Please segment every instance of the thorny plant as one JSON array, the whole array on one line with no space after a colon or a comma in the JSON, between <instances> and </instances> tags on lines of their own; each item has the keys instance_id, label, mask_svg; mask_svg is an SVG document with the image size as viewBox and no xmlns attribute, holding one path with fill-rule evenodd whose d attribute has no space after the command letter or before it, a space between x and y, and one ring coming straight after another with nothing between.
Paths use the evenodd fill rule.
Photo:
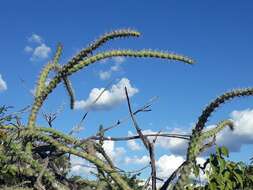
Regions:
<instances>
[{"instance_id":1,"label":"thorny plant","mask_svg":"<svg viewBox=\"0 0 253 190\"><path fill-rule=\"evenodd\" d=\"M107 58L118 56L126 57L155 58L180 61L190 65L195 63L193 60L185 56L171 53L149 50L138 50L126 49L97 52L94 51L109 41L118 38L133 37L137 37L141 34L134 30L126 29L114 31L106 34L97 39L86 48L83 49L64 65L59 64L59 60L62 53L62 44L58 45L55 55L51 61L43 68L38 80L34 100L30 112L27 125L22 125L16 117L16 123L10 122L5 122L4 117L0 117L0 138L1 142L0 149L0 183L7 185L13 185L38 189L79 189L84 185L98 189L119 189L130 190L133 188L124 177L121 170L115 166L111 159L106 153L103 148L103 142L107 140L112 140L116 141L140 138L149 153L151 172L150 178L153 190L157 189L157 180L161 180L156 175L154 143L155 144L157 137L180 138L190 141L185 162L166 180L160 190L168 189L169 185L172 185L173 190L181 190L187 188L187 183L192 170L197 167L196 162L196 157L214 143L216 134L228 126L233 130L233 123L229 120L225 120L221 122L214 128L204 132L202 131L211 113L223 103L233 98L243 96L248 96L253 94L253 88L234 90L218 97L205 108L198 120L196 126L193 130L191 135L187 135L159 133L145 135L139 127L136 119L136 115L141 112L150 111L151 103L148 103L139 109L133 112L128 95L127 88L125 88L125 92L130 115L137 133L137 135L128 137L106 137L104 133L121 124L124 120L118 120L113 126L106 128L100 127L99 131L93 136L79 140L71 136L73 131L69 134L65 134L52 128L52 123L56 117L56 114L43 114L50 127L41 127L36 124L36 120L39 112L49 94L56 88L58 84L63 83L70 98L70 109L74 108L75 97L73 88L69 79L69 76L81 70L91 64ZM69 157L66 155L74 155L88 161L93 164L97 171L96 175L98 180L94 180L78 179L76 180L66 177L70 167ZM54 72L55 76L46 84L47 79L50 72ZM204 144L209 138L213 138L211 142ZM88 111L81 120L81 123L87 115ZM177 177L175 184L171 182ZM153 137L152 140L147 137ZM98 153L104 157L98 156Z\"/></svg>"}]
</instances>

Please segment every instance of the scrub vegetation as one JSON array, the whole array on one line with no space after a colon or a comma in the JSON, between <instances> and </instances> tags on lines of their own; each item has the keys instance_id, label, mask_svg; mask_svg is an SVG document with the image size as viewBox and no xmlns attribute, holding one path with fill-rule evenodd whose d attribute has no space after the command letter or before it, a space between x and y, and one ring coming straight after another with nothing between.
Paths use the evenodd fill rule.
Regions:
<instances>
[{"instance_id":1,"label":"scrub vegetation","mask_svg":"<svg viewBox=\"0 0 253 190\"><path fill-rule=\"evenodd\" d=\"M3 105L0 110L0 179L1 189L33 189L44 190L57 189L61 190L76 189L122 189L127 190L136 189L159 189L163 190L170 189L176 190L189 189L231 190L238 189L253 189L253 171L252 166L226 160L229 153L226 147L216 147L216 153L210 155L203 167L197 164L196 159L201 153L215 144L217 134L225 128L234 129L233 121L227 120L220 121L214 128L203 131L207 121L211 114L223 104L237 97L249 96L253 95L253 88L237 89L220 95L204 109L190 135L158 133L151 135L144 135L136 118L137 113L150 111L152 101L137 110L133 110L128 94L127 88L125 88L125 94L128 105L129 115L137 135L132 137L116 138L108 138L107 134L111 129L120 125L120 119L114 126L107 128L101 126L95 135L81 139L81 140L57 130L52 126L57 114L43 114L50 127L40 126L36 122L42 105L58 85L63 82L70 100L70 109L74 109L75 95L69 76L70 76L92 64L107 58L117 57L152 58L172 60L190 65L195 63L192 59L183 55L165 52L149 50L117 49L108 51L96 52L100 47L109 41L121 38L140 37L139 31L124 29L106 33L82 50L64 65L58 63L63 50L61 43L57 47L55 55L43 68L38 79L32 105L17 112L10 113L11 108ZM104 142L108 140L130 140L134 138L140 138L150 158L150 176L145 183L138 178L141 171L130 173L123 171L116 166L103 148ZM186 159L181 166L158 187L157 180L162 181L156 175L155 150L155 144L158 136L165 136L165 138L182 138L189 141ZM71 166L70 155L76 156L93 164L95 169L93 181L79 176L68 176ZM200 170L206 174L206 183L200 183L196 180L200 174ZM28 122L24 124L20 122L20 117L24 112L29 112ZM47 84L50 73L55 75ZM82 120L88 115L87 111ZM193 174L195 179L191 178Z\"/></svg>"}]
</instances>

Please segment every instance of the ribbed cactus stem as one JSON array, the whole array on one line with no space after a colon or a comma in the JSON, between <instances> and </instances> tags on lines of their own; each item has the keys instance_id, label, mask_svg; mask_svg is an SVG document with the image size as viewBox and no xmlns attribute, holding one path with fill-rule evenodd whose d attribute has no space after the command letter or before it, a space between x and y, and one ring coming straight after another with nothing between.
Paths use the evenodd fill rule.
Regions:
<instances>
[{"instance_id":1,"label":"ribbed cactus stem","mask_svg":"<svg viewBox=\"0 0 253 190\"><path fill-rule=\"evenodd\" d=\"M173 189L176 190L180 189L184 189L188 179L189 179L189 175L191 172L191 170L188 170L189 166L187 166L192 164L196 161L196 157L199 155L201 146L204 139L208 138L215 135L216 134L222 130L225 126L229 126L231 130L232 128L233 130L233 124L231 121L227 120L219 123L216 128L210 130L206 132L202 133L202 131L206 123L212 112L222 104L229 100L230 100L237 97L249 96L253 95L253 88L247 88L243 89L238 89L228 92L225 93L218 97L206 107L199 118L197 123L195 127L192 132L191 140L190 140L187 152L187 156L186 161L189 164L185 164L182 169L179 177Z\"/></svg>"},{"instance_id":2,"label":"ribbed cactus stem","mask_svg":"<svg viewBox=\"0 0 253 190\"><path fill-rule=\"evenodd\" d=\"M233 99L233 98L245 96L249 96L253 95L253 88L246 88L242 89L239 89L233 90L229 92L227 92L218 97L207 106L203 111L201 115L198 119L198 121L195 128L197 129L195 130L201 131L204 127L207 121L210 116L215 110L217 108L221 105L229 100Z\"/></svg>"},{"instance_id":3,"label":"ribbed cactus stem","mask_svg":"<svg viewBox=\"0 0 253 190\"><path fill-rule=\"evenodd\" d=\"M139 37L140 35L141 34L137 31L128 29L120 29L122 30L117 30L107 33L103 35L97 39L86 48L85 48L82 50L69 61L68 67L71 67L76 64L80 61L82 60L95 50L107 42L107 41L112 40L117 38L132 37Z\"/></svg>"},{"instance_id":4,"label":"ribbed cactus stem","mask_svg":"<svg viewBox=\"0 0 253 190\"><path fill-rule=\"evenodd\" d=\"M102 160L95 156L87 153L88 152L82 151L80 151L74 148L71 148L59 142L51 137L47 135L45 135L38 131L34 130L33 131L29 130L24 130L20 133L20 137L29 137L34 139L35 140L40 140L47 143L52 145L52 146L56 147L56 149L65 153L67 153L72 154L85 159L92 163L112 177L112 178L118 185L122 189L127 190L131 190L131 189L128 185L121 177L117 172Z\"/></svg>"},{"instance_id":5,"label":"ribbed cactus stem","mask_svg":"<svg viewBox=\"0 0 253 190\"><path fill-rule=\"evenodd\" d=\"M194 62L193 60L184 56L175 54L156 51L148 50L135 51L133 50L112 50L114 51L109 51L103 52L93 56L89 57L70 68L68 64L62 67L62 68L58 75L53 78L50 82L44 89L40 96L35 98L35 100L31 113L29 117L28 127L32 127L35 126L36 117L39 110L43 103L43 102L56 86L61 82L63 78L72 74L95 62L108 58L117 56L130 57L135 57L158 58L170 60L174 60L181 61L188 64L193 64Z\"/></svg>"}]
</instances>

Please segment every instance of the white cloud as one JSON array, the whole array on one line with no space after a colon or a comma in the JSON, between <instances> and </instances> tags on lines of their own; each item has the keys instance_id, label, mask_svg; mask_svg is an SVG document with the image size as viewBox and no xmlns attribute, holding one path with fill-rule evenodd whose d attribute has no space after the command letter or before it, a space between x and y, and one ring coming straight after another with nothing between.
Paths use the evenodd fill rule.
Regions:
<instances>
[{"instance_id":1,"label":"white cloud","mask_svg":"<svg viewBox=\"0 0 253 190\"><path fill-rule=\"evenodd\" d=\"M234 122L234 130L232 131L228 128L226 128L216 135L216 144L219 146L225 145L228 148L230 152L240 152L242 145L248 145L253 144L253 137L252 133L253 129L253 109L247 109L245 110L236 111L231 112L229 119ZM156 142L156 146L163 148L169 149L172 154L179 155L185 155L187 150L188 145L188 141L186 140L175 138L168 138L158 137ZM190 131L176 128L168 133L188 134L192 132ZM215 152L215 147L213 147L204 152L202 155L208 155L212 152ZM217 125L209 125L203 130L209 130ZM156 133L151 130L143 130L143 133L147 134L150 133Z\"/></svg>"},{"instance_id":2,"label":"white cloud","mask_svg":"<svg viewBox=\"0 0 253 190\"><path fill-rule=\"evenodd\" d=\"M87 161L81 158L74 155L71 155L70 159L71 165L71 174L75 175L86 176L90 174L90 172L96 172L96 168L94 168L94 165Z\"/></svg>"},{"instance_id":3,"label":"white cloud","mask_svg":"<svg viewBox=\"0 0 253 190\"><path fill-rule=\"evenodd\" d=\"M110 78L111 76L111 72L109 71L100 71L99 74L100 79L105 80Z\"/></svg>"},{"instance_id":4,"label":"white cloud","mask_svg":"<svg viewBox=\"0 0 253 190\"><path fill-rule=\"evenodd\" d=\"M122 158L125 153L125 149L122 147L117 147L115 146L115 142L113 141L104 141L104 142L103 146L102 146L106 153L112 160L112 161L116 162L120 162Z\"/></svg>"},{"instance_id":5,"label":"white cloud","mask_svg":"<svg viewBox=\"0 0 253 190\"><path fill-rule=\"evenodd\" d=\"M232 131L227 127L216 135L216 144L219 146L225 145L228 148L230 152L240 152L242 146L245 145L253 144L253 138L252 134L253 128L253 109L247 109L245 110L238 111L236 110L232 112L231 111L230 118L227 118L233 121L234 125L234 130ZM165 148L167 147L173 154L185 155L187 147L188 147L188 142L184 140L180 139L170 138L159 138L158 136L157 144ZM204 152L202 155L208 155L212 152L215 152L215 148L213 145L213 147ZM205 127L204 131L209 130L217 125L210 125L206 127ZM186 130L181 132L177 130L176 132L174 129L174 132L182 134L186 134Z\"/></svg>"},{"instance_id":6,"label":"white cloud","mask_svg":"<svg viewBox=\"0 0 253 190\"><path fill-rule=\"evenodd\" d=\"M139 144L134 140L131 140L127 141L127 144L128 148L129 148L133 151L137 151L142 149L140 145L141 144Z\"/></svg>"},{"instance_id":7,"label":"white cloud","mask_svg":"<svg viewBox=\"0 0 253 190\"><path fill-rule=\"evenodd\" d=\"M155 145L162 148L168 149L172 154L181 155L185 155L188 145L188 141L183 139L175 138L161 137L157 137L157 139ZM169 133L186 134L186 133L187 132L180 129L176 128L171 131L165 133ZM159 132L157 132L149 129L147 130L142 130L143 134L155 134ZM151 141L156 137L148 137ZM165 132L161 132L160 134L164 133Z\"/></svg>"},{"instance_id":8,"label":"white cloud","mask_svg":"<svg viewBox=\"0 0 253 190\"><path fill-rule=\"evenodd\" d=\"M106 90L95 104L93 103L100 94L104 89L105 88L93 88L89 94L89 97L85 100L76 101L75 104L75 109L97 110L106 110L110 109L124 101L126 98L124 88L127 87L129 97L131 97L138 92L138 89L132 86L129 79L125 78L123 78L116 84L112 85L112 87L108 90Z\"/></svg>"},{"instance_id":9,"label":"white cloud","mask_svg":"<svg viewBox=\"0 0 253 190\"><path fill-rule=\"evenodd\" d=\"M156 162L157 172L157 176L163 179L167 179L185 160L183 156L177 156L172 154L170 155L162 155ZM197 157L196 161L198 162L196 163L201 165L202 167L205 162L207 160L201 157ZM199 175L201 181L207 180L206 179L205 175L200 169L200 175ZM197 179L196 178L194 175L195 174L191 174L190 178L193 178L191 179L199 180L199 178ZM209 167L205 168L208 169L208 168Z\"/></svg>"},{"instance_id":10,"label":"white cloud","mask_svg":"<svg viewBox=\"0 0 253 190\"><path fill-rule=\"evenodd\" d=\"M114 64L116 65L110 66L112 67L110 68L112 73L114 71L115 72L120 70L120 65L118 64Z\"/></svg>"},{"instance_id":11,"label":"white cloud","mask_svg":"<svg viewBox=\"0 0 253 190\"><path fill-rule=\"evenodd\" d=\"M184 161L184 158L181 156L169 155L164 155L160 157L156 163L157 169L157 176L161 178L166 178L170 176Z\"/></svg>"},{"instance_id":12,"label":"white cloud","mask_svg":"<svg viewBox=\"0 0 253 190\"><path fill-rule=\"evenodd\" d=\"M51 53L51 48L47 46L47 45L43 43L44 44L42 44L38 46L34 49L33 54L31 59L33 60L42 59L48 58L50 51Z\"/></svg>"},{"instance_id":13,"label":"white cloud","mask_svg":"<svg viewBox=\"0 0 253 190\"><path fill-rule=\"evenodd\" d=\"M100 79L102 80L106 80L110 78L113 72L115 72L119 71L121 67L120 66L125 60L125 58L123 57L115 57L111 58L113 59L115 63L113 63L115 64L111 66L109 70L104 71L100 71L99 74Z\"/></svg>"},{"instance_id":14,"label":"white cloud","mask_svg":"<svg viewBox=\"0 0 253 190\"><path fill-rule=\"evenodd\" d=\"M125 57L121 57L120 56L116 57L113 57L113 60L117 63L123 63L125 61Z\"/></svg>"},{"instance_id":15,"label":"white cloud","mask_svg":"<svg viewBox=\"0 0 253 190\"><path fill-rule=\"evenodd\" d=\"M253 108L252 110L248 109L244 110L238 111L233 111L230 115L231 119L234 123L234 130L232 131L228 128L225 129L218 134L216 140L217 138L217 144L219 145L223 145L227 146L230 152L239 152L242 146L248 144L253 144L253 138L252 134L253 128Z\"/></svg>"},{"instance_id":16,"label":"white cloud","mask_svg":"<svg viewBox=\"0 0 253 190\"><path fill-rule=\"evenodd\" d=\"M51 48L46 45L43 41L42 37L36 34L31 34L33 35L28 38L28 43L31 44L32 42L32 46L30 45L25 46L24 51L27 53L31 54L31 58L30 59L31 61L35 61L44 59L48 58L51 51Z\"/></svg>"},{"instance_id":17,"label":"white cloud","mask_svg":"<svg viewBox=\"0 0 253 190\"><path fill-rule=\"evenodd\" d=\"M135 157L126 157L124 161L125 164L137 164L144 165L149 163L150 159L148 156L145 155L141 157L133 156Z\"/></svg>"},{"instance_id":18,"label":"white cloud","mask_svg":"<svg viewBox=\"0 0 253 190\"><path fill-rule=\"evenodd\" d=\"M33 52L33 48L29 46L26 46L24 49L25 52L29 53Z\"/></svg>"},{"instance_id":19,"label":"white cloud","mask_svg":"<svg viewBox=\"0 0 253 190\"><path fill-rule=\"evenodd\" d=\"M140 144L135 141L137 140L129 140L128 142L127 140L127 145L129 149L130 147L130 150L135 151L141 150L142 148ZM128 136L132 136L134 134L130 131L128 131Z\"/></svg>"},{"instance_id":20,"label":"white cloud","mask_svg":"<svg viewBox=\"0 0 253 190\"><path fill-rule=\"evenodd\" d=\"M3 91L7 90L7 84L3 79L1 73L0 76L0 92Z\"/></svg>"},{"instance_id":21,"label":"white cloud","mask_svg":"<svg viewBox=\"0 0 253 190\"><path fill-rule=\"evenodd\" d=\"M71 156L71 174L78 175L86 175L90 173L91 172L96 172L96 169L93 164L79 157L72 155ZM116 147L115 142L113 141L104 141L103 148L108 156L111 158L114 163L117 163L121 162L125 153L125 149L122 147ZM102 155L97 154L99 155L98 156L102 159Z\"/></svg>"},{"instance_id":22,"label":"white cloud","mask_svg":"<svg viewBox=\"0 0 253 190\"><path fill-rule=\"evenodd\" d=\"M42 37L36 34L31 34L33 35L29 37L28 40L30 42L37 43L41 44L43 40Z\"/></svg>"}]
</instances>

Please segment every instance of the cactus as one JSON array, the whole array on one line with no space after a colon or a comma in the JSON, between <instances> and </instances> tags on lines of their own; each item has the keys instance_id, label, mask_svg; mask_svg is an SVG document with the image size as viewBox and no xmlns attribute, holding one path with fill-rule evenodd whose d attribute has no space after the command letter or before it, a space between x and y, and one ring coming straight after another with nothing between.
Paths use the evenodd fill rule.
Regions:
<instances>
[{"instance_id":1,"label":"cactus","mask_svg":"<svg viewBox=\"0 0 253 190\"><path fill-rule=\"evenodd\" d=\"M207 138L211 136L213 136L219 132L227 125L232 129L233 129L233 125L230 121L226 121L222 122L215 128L207 132L202 133L203 128L204 128L207 121L207 120L214 111L216 109L229 100L230 100L237 97L249 96L253 95L253 88L246 88L244 89L238 89L227 92L218 97L207 106L203 111L201 115L198 119L197 123L195 127L192 131L192 135L189 144L187 152L186 163L182 168L179 178L173 189L175 190L179 190L184 189L187 182L188 182L189 176L191 172L191 169L196 161L196 157L199 155L200 151L201 143Z\"/></svg>"},{"instance_id":2,"label":"cactus","mask_svg":"<svg viewBox=\"0 0 253 190\"><path fill-rule=\"evenodd\" d=\"M53 189L72 189L69 185L70 180L55 171L54 161L59 157L69 155L75 155L88 161L96 167L98 172L97 176L99 180L98 182L86 180L76 180L74 184L85 184L98 189L104 189L108 187L112 189L118 189L113 185L116 184L120 189L131 190L131 186L127 182L124 177L106 154L102 147L106 129L101 126L96 136L98 139L91 139L80 140L70 135L62 133L53 128L40 127L36 123L37 116L44 102L52 91L56 88L58 84L63 83L70 99L70 108L73 109L75 100L74 90L68 77L92 64L105 59L120 56L124 57L147 58L155 58L179 61L191 65L195 63L192 59L182 55L172 53L149 50L117 50L104 51L96 53L95 51L104 44L111 40L119 38L139 37L140 33L138 31L126 29L109 32L103 35L85 48L63 65L59 63L63 48L61 44L58 44L54 57L45 65L40 74L37 82L34 100L29 116L27 125L9 123L5 123L1 116L1 109L0 112L0 162L1 174L14 176L19 175L32 179L33 186L29 185L24 187L33 187L36 189L42 189L50 186ZM253 95L253 88L247 88L245 89L240 89L225 93L218 97L213 101L204 109L192 131L192 135L185 138L190 140L185 161L177 171L178 177L176 183L172 188L175 190L181 190L186 188L192 170L198 168L196 164L196 159L203 151L214 143L217 134L227 127L233 130L233 122L229 120L224 120L218 123L214 128L207 130L203 130L209 117L218 108L224 103L236 97L249 96ZM53 72L54 77L46 84L50 72ZM42 161L50 156L49 165ZM101 154L105 159L100 159L95 152ZM166 190L169 184L166 182L162 189ZM203 144L211 138L213 139L212 143ZM43 153L39 152L40 149L46 149ZM156 190L156 183L151 186ZM176 176L174 173L170 180ZM10 116L8 120L14 120ZM14 183L19 183L22 181L17 181ZM63 158L67 160L68 156ZM146 111L149 109L142 109Z\"/></svg>"},{"instance_id":3,"label":"cactus","mask_svg":"<svg viewBox=\"0 0 253 190\"><path fill-rule=\"evenodd\" d=\"M59 44L52 60L45 65L40 74L37 82L34 100L29 116L27 126L19 125L1 124L1 134L11 133L11 139L6 135L1 135L1 139L4 143L3 147L0 150L3 153L1 159L5 160L9 160L8 154L6 154L7 148L10 148L16 159L25 164L30 166L29 170L23 166L18 169L15 163L8 166L6 170L7 173L12 173L15 175L33 176L37 178L34 188L39 189L43 189L45 185L49 185L54 189L68 189L63 183L59 181L59 174L55 174L52 164L50 166L44 165L41 159L48 156L47 153L37 155L36 152L44 146L48 147L50 151L53 150L54 154L58 155L71 154L87 160L96 166L102 175L101 179L106 183L99 183L97 188L102 188L107 184L111 185L111 179L120 188L126 190L130 190L131 188L112 164L108 164L109 160L108 158L106 162L100 158L95 154L89 154L87 147L90 141L82 142L74 138L70 135L67 135L52 128L39 127L36 123L36 119L39 111L48 96L56 87L59 83L63 82L70 98L70 108L73 109L75 100L73 87L68 77L78 71L93 63L97 62L104 59L118 56L127 57L138 57L143 58L147 57L181 61L187 64L194 64L193 60L185 56L172 53L162 52L150 50L117 50L105 51L94 53L97 49L107 42L114 39L129 37L137 37L141 34L137 31L128 29L123 29L110 32L105 34L96 40L87 47L82 50L64 65L61 65L59 62L63 47ZM53 72L54 76L47 85L46 83L50 72ZM37 142L40 142L45 145L38 147ZM100 134L104 134L102 130ZM19 146L15 145L19 142ZM106 178L102 176L106 174ZM112 186L111 188L116 188Z\"/></svg>"},{"instance_id":4,"label":"cactus","mask_svg":"<svg viewBox=\"0 0 253 190\"><path fill-rule=\"evenodd\" d=\"M35 97L35 98L30 116L29 115L28 127L31 128L35 127L36 119L38 112L42 105L44 101L57 85L62 81L64 77L68 76L78 71L91 64L107 58L120 56L127 57L152 57L164 59L175 60L184 62L188 64L194 64L193 60L187 57L180 55L175 54L156 51L148 50L139 50L141 51L133 50L115 50L103 52L97 54L89 57L87 57L87 52L90 53L108 40L118 37L130 36L132 35L136 36L140 33L127 30L120 30L120 32L113 32L105 35L92 45L86 49L82 50L79 54L70 60L67 64L62 67L58 73L42 91L42 89L38 90L41 91L40 95ZM45 77L48 74L49 66L44 68L41 75L42 80L39 80L38 86L43 86L45 85L40 83L43 82Z\"/></svg>"}]
</instances>

